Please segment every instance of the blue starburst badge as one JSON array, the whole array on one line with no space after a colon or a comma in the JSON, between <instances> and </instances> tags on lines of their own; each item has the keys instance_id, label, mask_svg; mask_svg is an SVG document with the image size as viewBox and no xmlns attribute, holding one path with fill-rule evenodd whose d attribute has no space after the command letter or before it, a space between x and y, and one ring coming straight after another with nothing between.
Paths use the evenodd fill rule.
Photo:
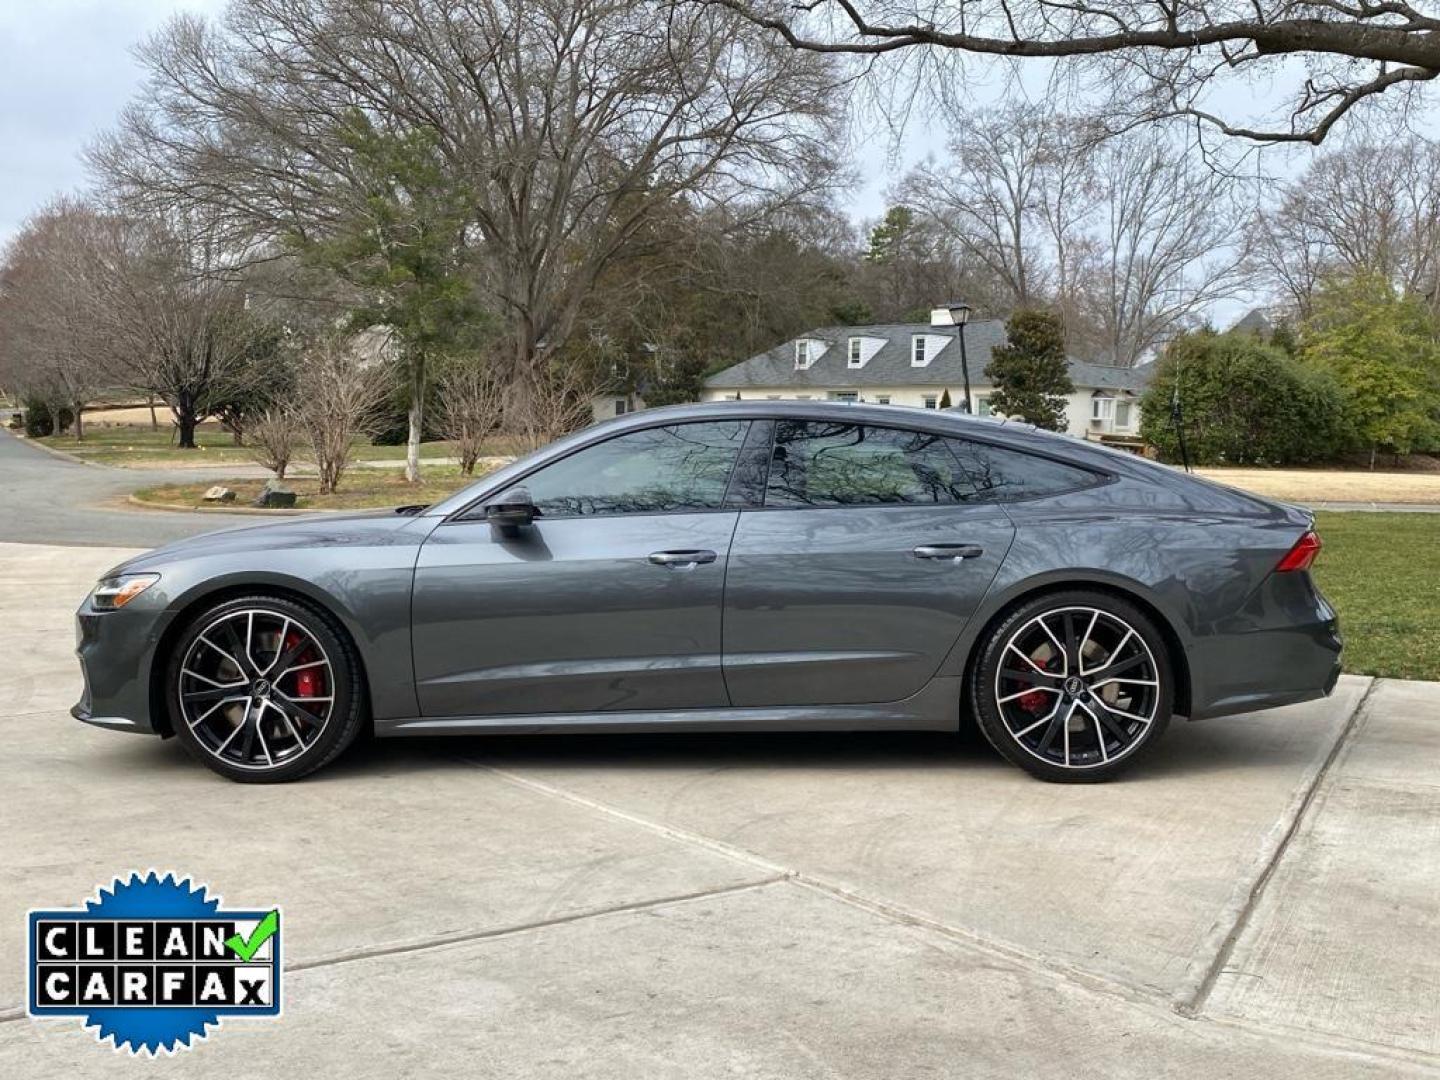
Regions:
<instances>
[{"instance_id":1,"label":"blue starburst badge","mask_svg":"<svg viewBox=\"0 0 1440 1080\"><path fill-rule=\"evenodd\" d=\"M137 873L100 890L83 908L30 911L28 918L28 1013L34 1017L79 1016L98 1039L130 1054L168 1052L188 1047L226 1016L277 1017L281 1010L281 941L279 909L222 910L219 899L208 897L205 888L168 873L161 879L153 870L143 877Z\"/></svg>"}]
</instances>

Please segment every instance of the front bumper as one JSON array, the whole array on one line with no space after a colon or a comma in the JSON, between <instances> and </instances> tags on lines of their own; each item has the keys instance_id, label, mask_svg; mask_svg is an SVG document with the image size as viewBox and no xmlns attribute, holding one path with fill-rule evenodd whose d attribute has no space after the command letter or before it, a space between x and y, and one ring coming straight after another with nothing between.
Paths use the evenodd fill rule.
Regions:
<instances>
[{"instance_id":1,"label":"front bumper","mask_svg":"<svg viewBox=\"0 0 1440 1080\"><path fill-rule=\"evenodd\" d=\"M105 729L148 734L164 733L152 718L150 696L152 663L169 617L166 612L143 607L137 602L116 611L96 612L87 599L77 612L76 649L84 683L80 700L71 710L72 717Z\"/></svg>"}]
</instances>

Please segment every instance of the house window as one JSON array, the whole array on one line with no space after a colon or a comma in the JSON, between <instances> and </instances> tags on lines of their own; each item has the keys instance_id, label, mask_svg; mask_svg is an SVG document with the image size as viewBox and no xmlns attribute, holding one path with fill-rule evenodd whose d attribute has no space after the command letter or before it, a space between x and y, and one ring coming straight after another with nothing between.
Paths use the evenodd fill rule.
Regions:
<instances>
[{"instance_id":1,"label":"house window","mask_svg":"<svg viewBox=\"0 0 1440 1080\"><path fill-rule=\"evenodd\" d=\"M921 367L925 366L927 362L926 355L926 337L923 335L916 335L912 337L912 366Z\"/></svg>"},{"instance_id":2,"label":"house window","mask_svg":"<svg viewBox=\"0 0 1440 1080\"><path fill-rule=\"evenodd\" d=\"M891 404L891 395L878 395L876 399L876 404L887 405Z\"/></svg>"},{"instance_id":3,"label":"house window","mask_svg":"<svg viewBox=\"0 0 1440 1080\"><path fill-rule=\"evenodd\" d=\"M795 368L800 371L809 367L809 342L803 339L795 341Z\"/></svg>"},{"instance_id":4,"label":"house window","mask_svg":"<svg viewBox=\"0 0 1440 1080\"><path fill-rule=\"evenodd\" d=\"M937 395L931 394L923 395L923 407L927 409L938 409L938 399Z\"/></svg>"},{"instance_id":5,"label":"house window","mask_svg":"<svg viewBox=\"0 0 1440 1080\"><path fill-rule=\"evenodd\" d=\"M614 403L614 415L618 417L624 415L629 411L627 399L616 399Z\"/></svg>"},{"instance_id":6,"label":"house window","mask_svg":"<svg viewBox=\"0 0 1440 1080\"><path fill-rule=\"evenodd\" d=\"M983 396L976 399L976 413L981 417L993 416L989 396Z\"/></svg>"},{"instance_id":7,"label":"house window","mask_svg":"<svg viewBox=\"0 0 1440 1080\"><path fill-rule=\"evenodd\" d=\"M1092 419L1102 421L1111 419L1114 414L1115 399L1109 397L1097 396L1092 398Z\"/></svg>"},{"instance_id":8,"label":"house window","mask_svg":"<svg viewBox=\"0 0 1440 1080\"><path fill-rule=\"evenodd\" d=\"M1132 404L1130 401L1116 401L1115 410L1115 427L1123 429L1130 429L1132 422Z\"/></svg>"},{"instance_id":9,"label":"house window","mask_svg":"<svg viewBox=\"0 0 1440 1080\"><path fill-rule=\"evenodd\" d=\"M837 391L830 394L830 400L841 402L848 402L852 403L857 401L858 395L856 391Z\"/></svg>"},{"instance_id":10,"label":"house window","mask_svg":"<svg viewBox=\"0 0 1440 1080\"><path fill-rule=\"evenodd\" d=\"M857 337L851 337L848 341L848 367L857 368L863 366L862 353L862 340Z\"/></svg>"}]
</instances>

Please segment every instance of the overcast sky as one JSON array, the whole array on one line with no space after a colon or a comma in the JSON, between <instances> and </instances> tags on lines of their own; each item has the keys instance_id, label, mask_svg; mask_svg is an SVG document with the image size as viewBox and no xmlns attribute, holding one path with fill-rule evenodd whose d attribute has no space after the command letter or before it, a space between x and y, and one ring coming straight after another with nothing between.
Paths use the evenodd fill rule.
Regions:
<instances>
[{"instance_id":1,"label":"overcast sky","mask_svg":"<svg viewBox=\"0 0 1440 1080\"><path fill-rule=\"evenodd\" d=\"M140 81L140 71L131 54L131 47L177 11L212 12L223 6L219 0L0 0L0 161L0 245L9 239L27 216L52 195L82 187L86 176L78 155L85 143L111 124Z\"/></svg>"}]
</instances>

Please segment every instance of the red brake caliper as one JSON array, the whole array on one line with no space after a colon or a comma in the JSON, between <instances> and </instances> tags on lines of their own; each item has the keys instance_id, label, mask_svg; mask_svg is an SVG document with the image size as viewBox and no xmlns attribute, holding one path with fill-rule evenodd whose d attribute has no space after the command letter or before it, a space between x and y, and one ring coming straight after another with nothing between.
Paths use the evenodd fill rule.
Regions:
<instances>
[{"instance_id":1,"label":"red brake caliper","mask_svg":"<svg viewBox=\"0 0 1440 1080\"><path fill-rule=\"evenodd\" d=\"M1016 699L1022 709L1033 714L1038 714L1047 709L1051 704L1050 695L1041 690L1032 690ZM1037 650L1031 659L1037 666L1048 670L1048 665L1041 661L1038 654L1042 650Z\"/></svg>"},{"instance_id":2,"label":"red brake caliper","mask_svg":"<svg viewBox=\"0 0 1440 1080\"><path fill-rule=\"evenodd\" d=\"M296 696L302 698L324 696L324 674L320 667L304 669L296 673ZM282 647L282 651L291 649L301 640L298 634L292 631L287 636ZM304 663L312 659L310 650L307 650L297 658L297 663Z\"/></svg>"}]
</instances>

